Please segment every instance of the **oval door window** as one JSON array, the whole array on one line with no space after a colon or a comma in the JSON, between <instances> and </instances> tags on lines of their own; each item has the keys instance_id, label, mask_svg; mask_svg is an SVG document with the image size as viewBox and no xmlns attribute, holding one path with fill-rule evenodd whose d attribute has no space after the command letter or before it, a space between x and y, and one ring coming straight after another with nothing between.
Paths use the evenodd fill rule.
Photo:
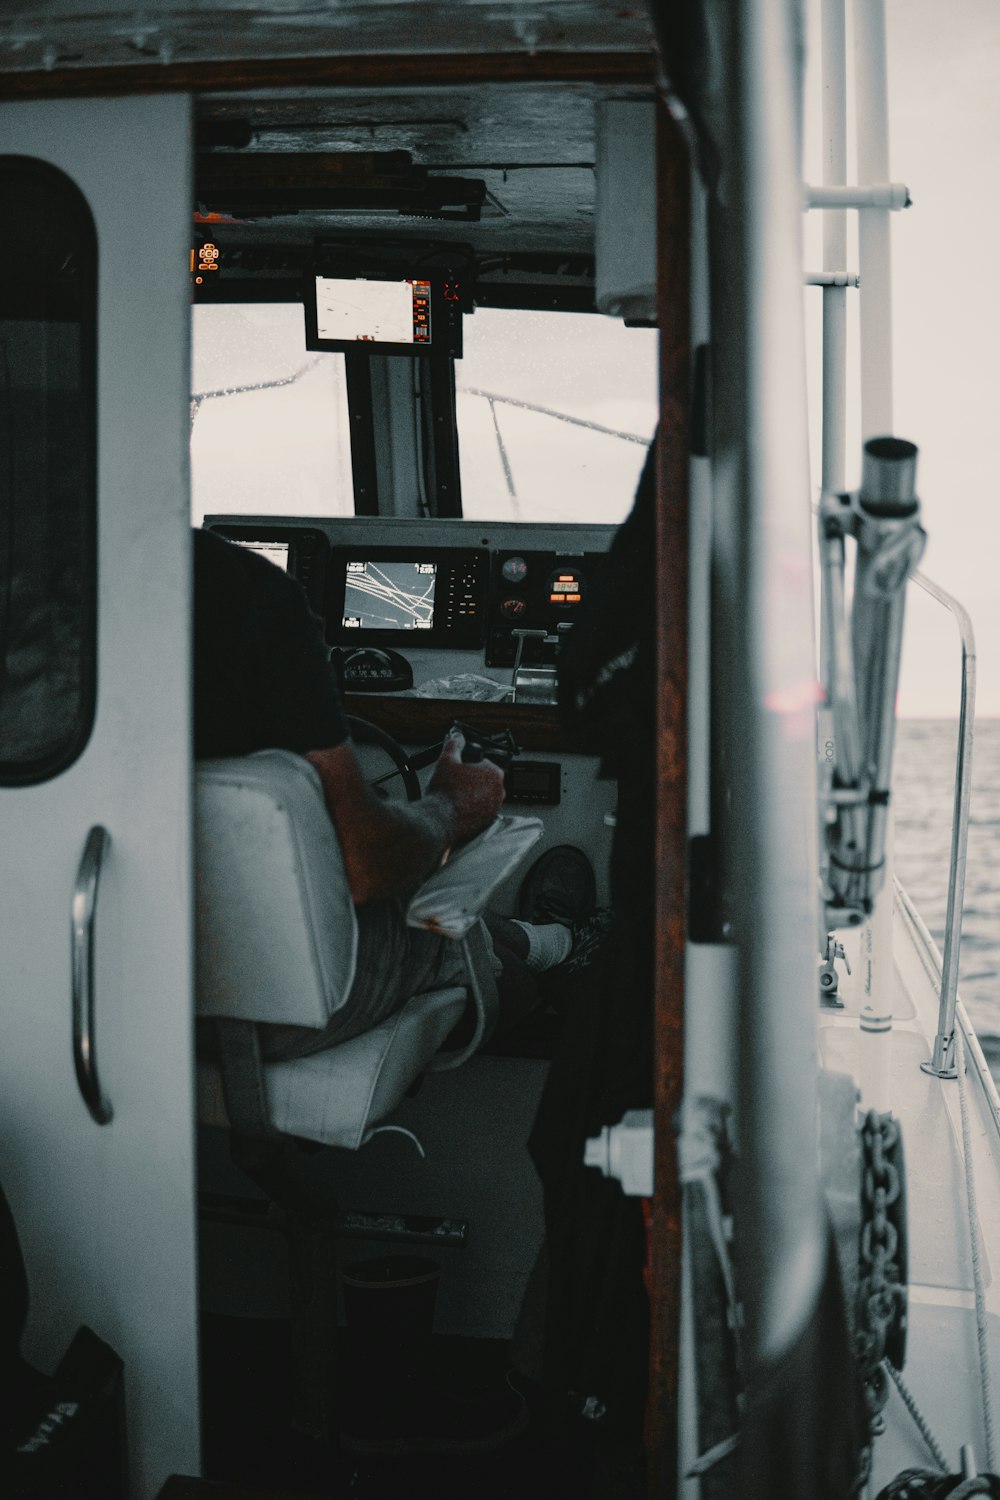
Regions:
<instances>
[{"instance_id":1,"label":"oval door window","mask_svg":"<svg viewBox=\"0 0 1000 1500\"><path fill-rule=\"evenodd\" d=\"M83 750L93 726L96 690L96 358L97 244L94 223L83 194L63 172L32 157L0 157L0 418L0 785L34 783L61 773Z\"/></svg>"}]
</instances>

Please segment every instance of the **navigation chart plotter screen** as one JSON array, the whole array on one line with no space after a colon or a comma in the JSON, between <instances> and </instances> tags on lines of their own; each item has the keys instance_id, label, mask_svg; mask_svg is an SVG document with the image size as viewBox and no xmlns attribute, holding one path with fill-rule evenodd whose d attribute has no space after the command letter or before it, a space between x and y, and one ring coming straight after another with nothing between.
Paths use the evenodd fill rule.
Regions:
<instances>
[{"instance_id":1,"label":"navigation chart plotter screen","mask_svg":"<svg viewBox=\"0 0 1000 1500\"><path fill-rule=\"evenodd\" d=\"M401 561L348 560L346 564L343 626L344 630L432 630L434 623L434 601L437 567L435 562Z\"/></svg>"},{"instance_id":2,"label":"navigation chart plotter screen","mask_svg":"<svg viewBox=\"0 0 1000 1500\"><path fill-rule=\"evenodd\" d=\"M382 645L413 648L480 649L485 635L489 555L487 549L412 546L370 546L357 542L332 548L326 614L328 640L340 646Z\"/></svg>"},{"instance_id":3,"label":"navigation chart plotter screen","mask_svg":"<svg viewBox=\"0 0 1000 1500\"><path fill-rule=\"evenodd\" d=\"M419 279L392 281L339 279L317 276L316 281L317 309L317 333L320 340L367 342L378 344L430 344L432 340L431 315L431 282Z\"/></svg>"}]
</instances>

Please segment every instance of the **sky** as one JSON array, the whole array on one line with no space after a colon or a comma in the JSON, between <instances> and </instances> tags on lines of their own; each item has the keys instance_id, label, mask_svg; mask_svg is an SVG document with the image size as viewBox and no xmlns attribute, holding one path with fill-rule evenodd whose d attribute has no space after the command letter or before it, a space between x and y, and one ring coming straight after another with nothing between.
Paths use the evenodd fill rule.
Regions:
<instances>
[{"instance_id":1,"label":"sky","mask_svg":"<svg viewBox=\"0 0 1000 1500\"><path fill-rule=\"evenodd\" d=\"M977 716L1000 716L1000 466L993 460L992 439L1000 430L1000 290L996 266L1000 235L1000 206L996 178L1000 144L1000 4L996 0L887 0L891 177L908 185L914 206L893 216L893 293L896 433L920 447L918 482L928 543L920 570L958 598L970 613L976 630L978 666ZM961 658L957 629L945 609L910 587L899 710L907 718L956 715ZM818 4L811 0L810 80L818 57ZM848 446L848 484L858 481L859 449L857 436ZM807 134L807 177L820 181L813 140ZM853 173L853 147L848 139L848 175ZM848 357L857 363L856 337ZM817 229L807 225L807 247Z\"/></svg>"}]
</instances>

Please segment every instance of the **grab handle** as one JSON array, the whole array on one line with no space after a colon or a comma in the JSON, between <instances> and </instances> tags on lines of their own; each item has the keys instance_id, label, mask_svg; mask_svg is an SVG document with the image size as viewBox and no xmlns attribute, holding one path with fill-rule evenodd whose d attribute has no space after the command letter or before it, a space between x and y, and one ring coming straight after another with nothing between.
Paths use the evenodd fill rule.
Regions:
<instances>
[{"instance_id":1,"label":"grab handle","mask_svg":"<svg viewBox=\"0 0 1000 1500\"><path fill-rule=\"evenodd\" d=\"M73 1019L73 1050L76 1075L81 1094L93 1119L100 1125L108 1124L114 1116L112 1106L103 1093L98 1077L95 1040L94 928L98 887L103 861L112 840L104 827L96 824L90 831L82 854L74 888L71 909L72 999Z\"/></svg>"}]
</instances>

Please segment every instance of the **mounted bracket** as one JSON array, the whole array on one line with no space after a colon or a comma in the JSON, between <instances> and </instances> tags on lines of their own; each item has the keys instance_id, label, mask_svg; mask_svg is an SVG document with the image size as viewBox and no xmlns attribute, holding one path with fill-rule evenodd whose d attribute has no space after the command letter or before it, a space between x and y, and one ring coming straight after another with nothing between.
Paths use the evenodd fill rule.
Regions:
<instances>
[{"instance_id":1,"label":"mounted bracket","mask_svg":"<svg viewBox=\"0 0 1000 1500\"><path fill-rule=\"evenodd\" d=\"M895 438L876 438L864 444L861 488L853 495L825 493L819 510L824 626L828 644L827 693L834 723L834 748L822 790L826 829L821 870L827 929L858 925L869 915L886 876L884 863L906 584L923 551L926 538L920 523L920 503L915 492L917 447ZM848 625L845 578L845 538L856 540L854 596Z\"/></svg>"}]
</instances>

